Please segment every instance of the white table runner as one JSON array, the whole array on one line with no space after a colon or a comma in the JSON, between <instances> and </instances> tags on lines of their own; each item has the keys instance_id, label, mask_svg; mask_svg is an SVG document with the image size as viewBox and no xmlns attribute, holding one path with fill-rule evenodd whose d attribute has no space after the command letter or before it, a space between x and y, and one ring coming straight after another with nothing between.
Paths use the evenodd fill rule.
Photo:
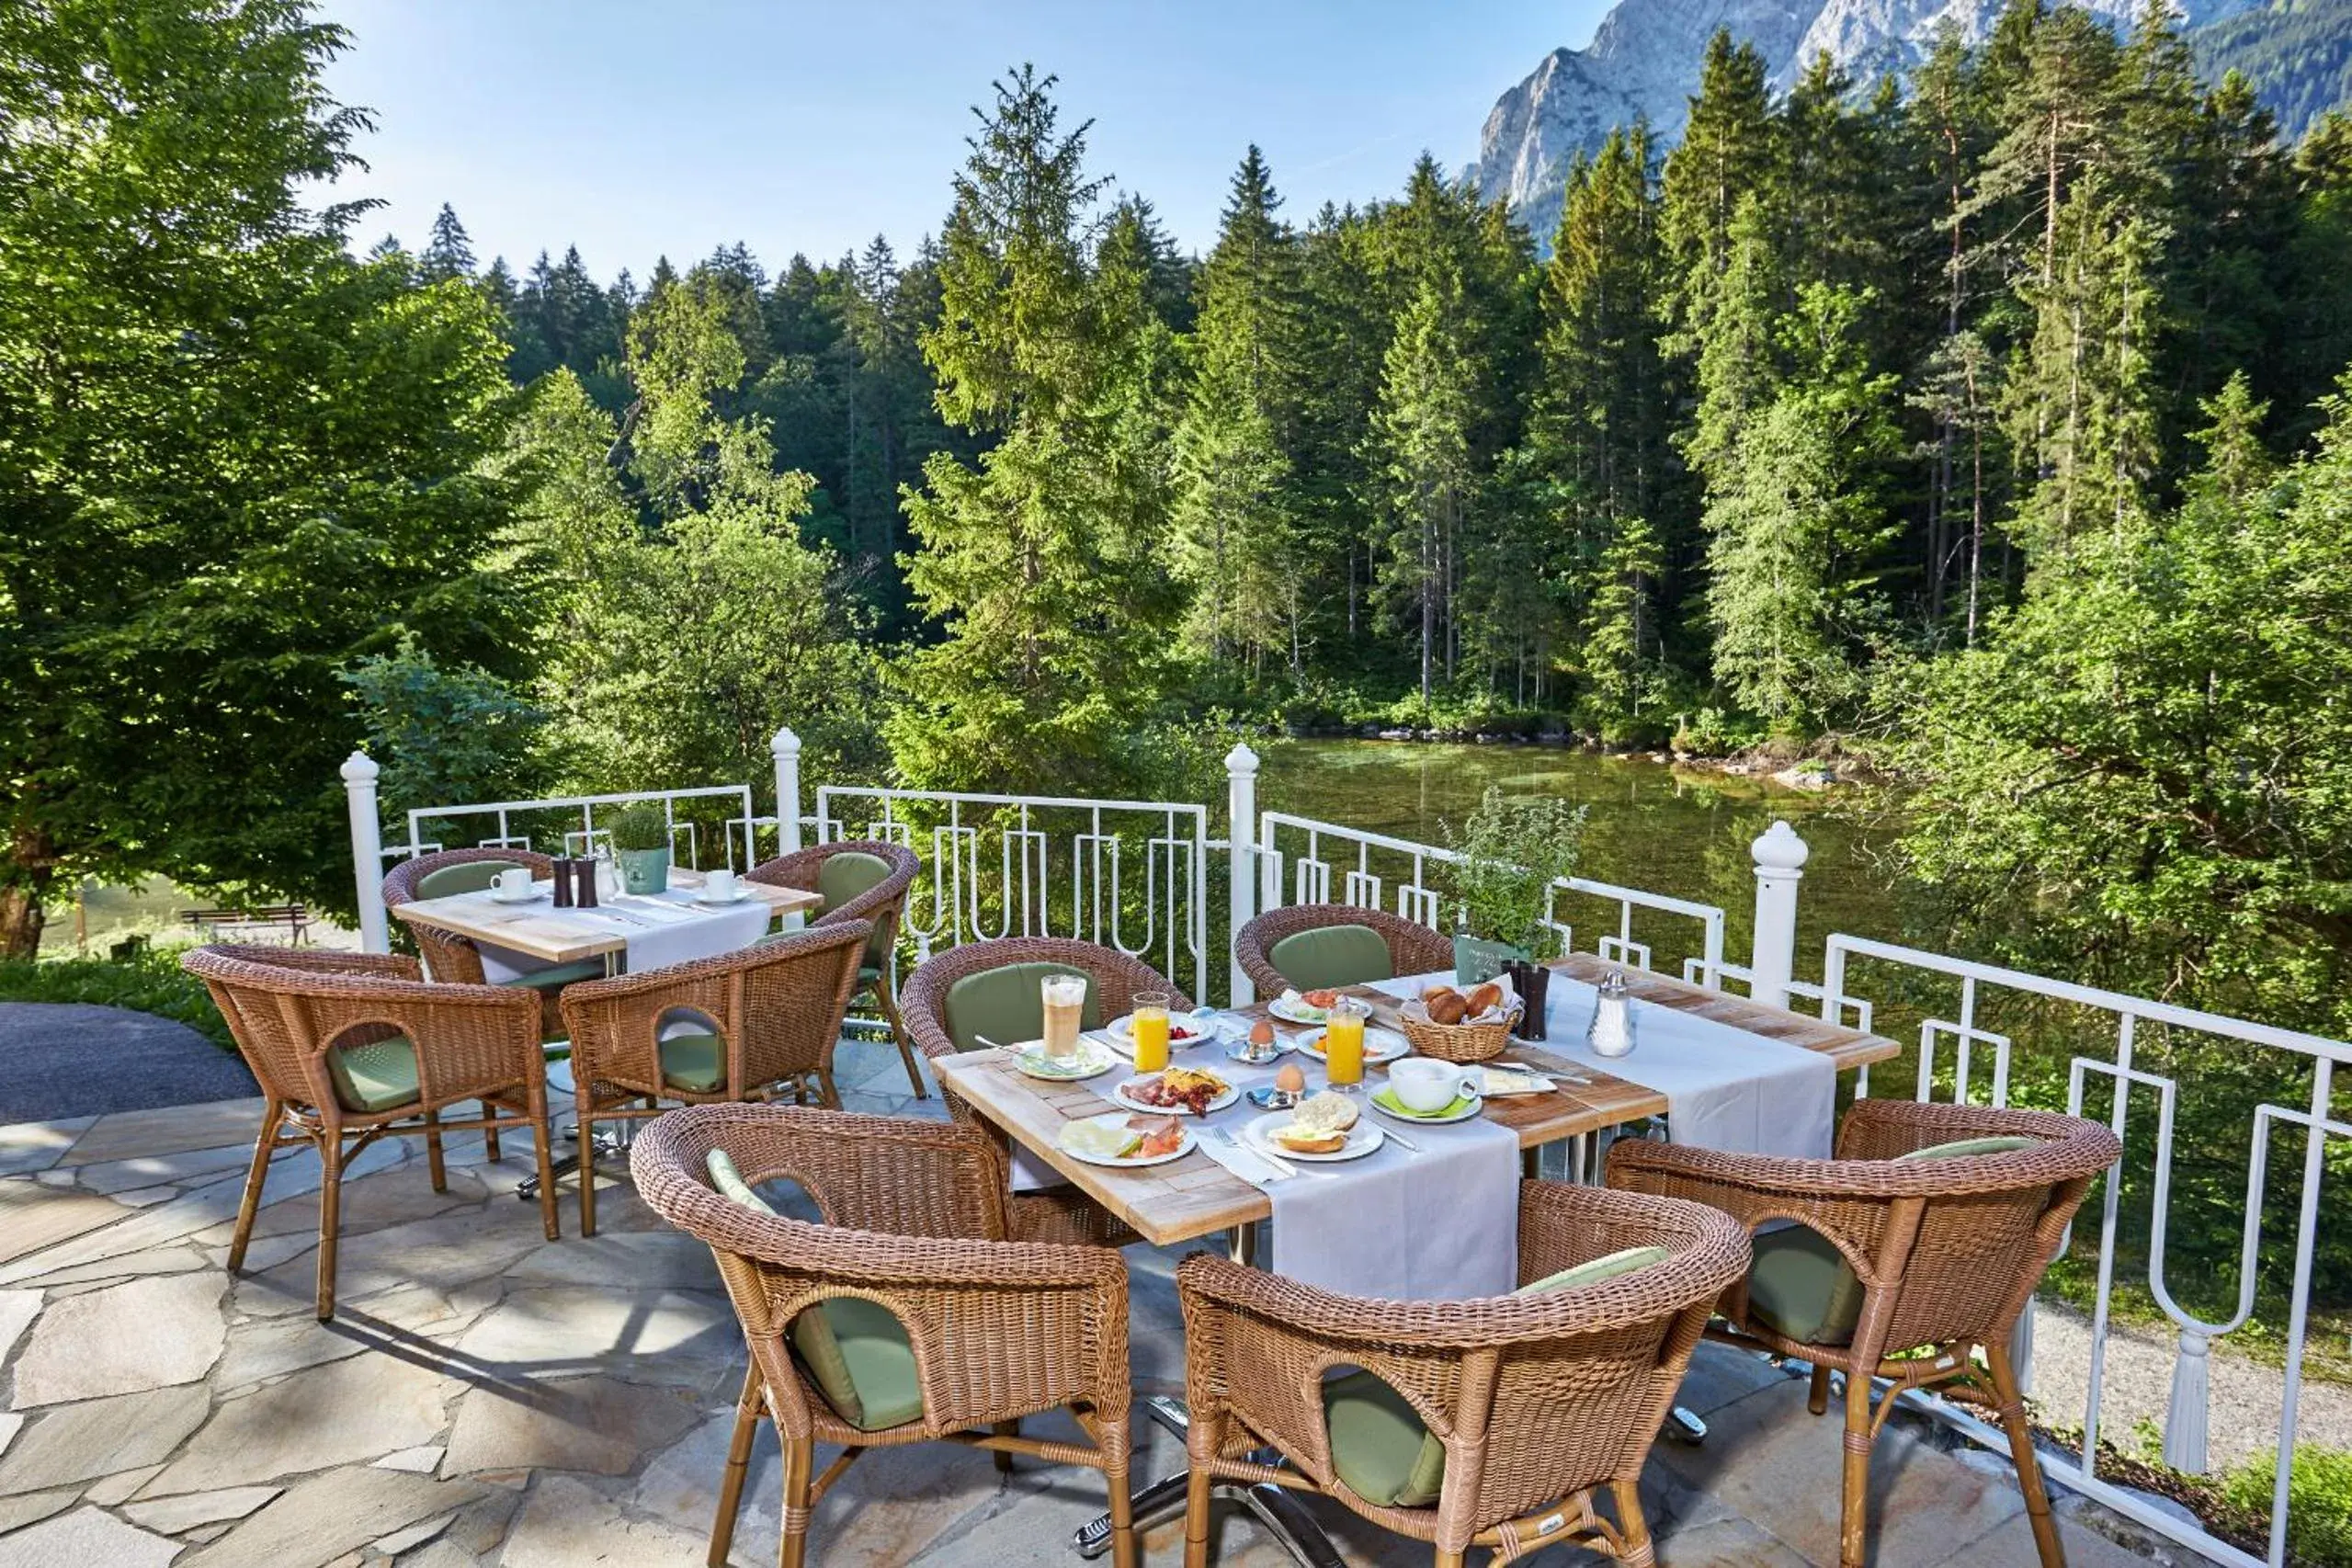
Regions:
<instances>
[{"instance_id":1,"label":"white table runner","mask_svg":"<svg viewBox=\"0 0 2352 1568\"><path fill-rule=\"evenodd\" d=\"M625 970L633 973L739 950L755 943L766 931L774 913L771 906L755 894L728 906L695 903L690 890L676 889L655 895L617 895L594 907L548 911L592 929L622 937L626 941ZM482 942L480 948L486 979L498 983L549 966L546 959ZM499 908L486 892L469 895Z\"/></svg>"},{"instance_id":2,"label":"white table runner","mask_svg":"<svg viewBox=\"0 0 2352 1568\"><path fill-rule=\"evenodd\" d=\"M1596 1006L1596 988L1555 968L1548 983L1544 1051L1656 1091L1667 1096L1669 1136L1676 1143L1721 1151L1825 1159L1831 1153L1836 1076L1835 1062L1824 1053L1778 1041L1695 1014L1631 998L1635 1048L1625 1057L1604 1058L1589 1051L1585 1037ZM1384 983L1381 988L1406 997L1451 976L1449 972Z\"/></svg>"}]
</instances>

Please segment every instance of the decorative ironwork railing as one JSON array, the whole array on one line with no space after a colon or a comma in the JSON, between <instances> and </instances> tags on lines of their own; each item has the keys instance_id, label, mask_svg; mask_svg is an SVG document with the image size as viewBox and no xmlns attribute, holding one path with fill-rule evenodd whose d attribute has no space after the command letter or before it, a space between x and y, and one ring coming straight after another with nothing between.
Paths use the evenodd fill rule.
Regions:
<instances>
[{"instance_id":1,"label":"decorative ironwork railing","mask_svg":"<svg viewBox=\"0 0 2352 1568\"><path fill-rule=\"evenodd\" d=\"M1460 856L1449 849L1275 811L1261 812L1256 852L1260 869L1259 907L1270 909L1287 903L1334 903L1384 909L1437 930L1447 929L1445 892L1432 878L1433 868L1458 863ZM1560 936L1562 951L1574 951L1574 927L1562 916L1566 906L1581 897L1616 905L1615 929L1595 938L1592 950L1604 957L1646 969L1652 967L1653 944L1635 938L1636 909L1698 922L1698 951L1687 960L1686 971L1712 988L1726 967L1723 952L1725 914L1721 907L1581 877L1555 880L1545 924ZM1293 843L1303 837L1302 848L1284 850L1285 835Z\"/></svg>"},{"instance_id":2,"label":"decorative ironwork railing","mask_svg":"<svg viewBox=\"0 0 2352 1568\"><path fill-rule=\"evenodd\" d=\"M2336 1068L2352 1062L2351 1043L1897 945L1841 934L1828 938L1820 996L1822 1017L1836 1019L1870 1006L1847 990L1858 964L1892 966L1908 982L1926 978L1958 1004L1941 1014L1920 1009L1914 1097L2007 1105L2020 1064L2020 1030L1988 1027L1987 1010L2000 1000L2064 1008L2069 1024L2086 1016L2108 1019L2111 1047L2096 1051L2068 1047L2063 1078L2066 1111L2105 1120L2126 1143L2124 1165L2101 1183L2090 1340L2080 1436L2072 1453L2049 1461L2056 1479L2224 1563L2277 1568L2287 1562L2290 1490L2311 1319L2315 1255L2322 1233L2320 1203L2329 1141L2352 1136L2352 1127L2331 1114ZM2278 1261L2264 1245L2273 1133L2283 1127L2302 1130L2301 1174L2296 1190L2268 1551L2258 1560L2100 1473L2100 1442L2108 1396L2107 1363L2127 1220L2144 1251L2147 1296L2175 1328L2175 1367L2161 1429L2164 1462L2189 1473L2209 1471L2210 1346L2253 1321L2263 1271ZM2301 1106L2258 1095L2247 1110L2245 1185L2233 1310L2216 1319L2184 1307L2166 1256L2176 1191L2182 1039L2229 1041L2265 1053L2264 1083L2308 1085ZM1929 1399L1937 1415L1999 1451L2006 1438L1959 1408ZM2162 1051L2151 1050L2149 1029L2166 1031ZM2145 1220L2124 1205L2145 1199ZM2246 1064L2242 1055L2230 1064L2243 1081ZM2020 1337L2030 1344L2030 1308ZM2145 1124L2152 1097L2155 1125Z\"/></svg>"},{"instance_id":3,"label":"decorative ironwork railing","mask_svg":"<svg viewBox=\"0 0 2352 1568\"><path fill-rule=\"evenodd\" d=\"M689 869L701 869L706 829L730 869L744 869L756 861L756 829L774 826L774 819L755 817L750 786L733 785L568 796L417 808L406 812L407 843L381 846L379 858L394 861L449 847L449 836L470 846L513 848L560 848L563 854L585 854L608 844L608 830L597 825L597 813L645 801L662 803L673 845ZM693 810L692 801L733 804L734 812L710 818ZM446 824L456 832L436 836L426 824ZM735 856L739 841L744 855L740 868Z\"/></svg>"},{"instance_id":4,"label":"decorative ironwork railing","mask_svg":"<svg viewBox=\"0 0 2352 1568\"><path fill-rule=\"evenodd\" d=\"M1187 803L827 786L817 790L815 815L803 820L821 843L858 837L891 840L915 850L925 866L909 903L906 929L922 955L965 940L1018 936L1069 936L1117 949L1160 970L1197 997L1209 998L1210 858L1223 843L1210 839L1207 808Z\"/></svg>"}]
</instances>

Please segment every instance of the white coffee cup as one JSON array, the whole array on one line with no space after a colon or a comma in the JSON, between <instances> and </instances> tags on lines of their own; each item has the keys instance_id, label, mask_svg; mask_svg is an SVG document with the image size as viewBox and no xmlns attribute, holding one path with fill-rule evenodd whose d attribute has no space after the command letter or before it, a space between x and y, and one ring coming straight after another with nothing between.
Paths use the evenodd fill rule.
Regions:
<instances>
[{"instance_id":1,"label":"white coffee cup","mask_svg":"<svg viewBox=\"0 0 2352 1568\"><path fill-rule=\"evenodd\" d=\"M1476 1081L1457 1064L1430 1058L1407 1057L1390 1063L1388 1070L1389 1084L1398 1101L1409 1110L1427 1114L1443 1110L1463 1094L1475 1092Z\"/></svg>"},{"instance_id":2,"label":"white coffee cup","mask_svg":"<svg viewBox=\"0 0 2352 1568\"><path fill-rule=\"evenodd\" d=\"M517 867L502 870L495 874L494 885L499 894L510 898L521 898L530 893L533 879L528 869Z\"/></svg>"},{"instance_id":3,"label":"white coffee cup","mask_svg":"<svg viewBox=\"0 0 2352 1568\"><path fill-rule=\"evenodd\" d=\"M701 896L708 901L716 902L731 901L735 895L736 888L735 873L732 869L715 869L705 874Z\"/></svg>"}]
</instances>

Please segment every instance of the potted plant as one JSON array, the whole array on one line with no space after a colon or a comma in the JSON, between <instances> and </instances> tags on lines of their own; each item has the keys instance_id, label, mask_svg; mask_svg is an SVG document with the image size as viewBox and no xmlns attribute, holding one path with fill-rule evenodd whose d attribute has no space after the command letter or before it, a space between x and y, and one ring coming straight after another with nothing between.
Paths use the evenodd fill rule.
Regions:
<instances>
[{"instance_id":1,"label":"potted plant","mask_svg":"<svg viewBox=\"0 0 2352 1568\"><path fill-rule=\"evenodd\" d=\"M1529 962L1545 943L1551 889L1554 880L1573 875L1579 861L1587 808L1553 798L1506 799L1499 788L1490 786L1478 807L1450 836L1452 848L1460 856L1450 877L1463 919L1455 939L1457 982L1468 985L1492 978L1511 961Z\"/></svg>"},{"instance_id":2,"label":"potted plant","mask_svg":"<svg viewBox=\"0 0 2352 1568\"><path fill-rule=\"evenodd\" d=\"M625 892L632 894L657 893L666 889L671 862L670 828L666 813L660 804L649 801L628 804L613 816L608 825Z\"/></svg>"}]
</instances>

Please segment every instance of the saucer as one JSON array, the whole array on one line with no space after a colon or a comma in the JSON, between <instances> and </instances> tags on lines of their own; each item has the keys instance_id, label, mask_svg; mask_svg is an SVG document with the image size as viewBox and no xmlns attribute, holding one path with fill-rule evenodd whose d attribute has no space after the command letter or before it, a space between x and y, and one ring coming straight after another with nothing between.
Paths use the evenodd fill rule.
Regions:
<instances>
[{"instance_id":1,"label":"saucer","mask_svg":"<svg viewBox=\"0 0 2352 1568\"><path fill-rule=\"evenodd\" d=\"M551 887L534 884L528 890L518 894L508 893L494 886L486 890L489 898L492 902L502 904L522 904L547 898L551 895Z\"/></svg>"},{"instance_id":2,"label":"saucer","mask_svg":"<svg viewBox=\"0 0 2352 1568\"><path fill-rule=\"evenodd\" d=\"M710 905L727 905L740 903L752 896L752 889L738 882L726 896L715 896L709 893L706 889L698 888L693 896L693 903Z\"/></svg>"}]
</instances>

